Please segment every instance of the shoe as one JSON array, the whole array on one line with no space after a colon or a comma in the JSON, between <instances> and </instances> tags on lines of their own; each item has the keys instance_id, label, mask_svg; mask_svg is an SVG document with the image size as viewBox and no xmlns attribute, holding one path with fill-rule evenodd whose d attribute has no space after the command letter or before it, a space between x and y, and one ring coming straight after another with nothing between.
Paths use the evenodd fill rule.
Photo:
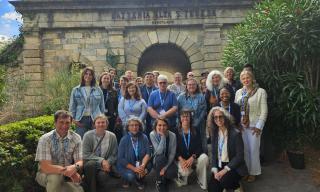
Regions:
<instances>
[{"instance_id":1,"label":"shoe","mask_svg":"<svg viewBox=\"0 0 320 192\"><path fill-rule=\"evenodd\" d=\"M161 181L156 181L156 188L157 192L167 192L166 185L166 184Z\"/></svg>"},{"instance_id":2,"label":"shoe","mask_svg":"<svg viewBox=\"0 0 320 192\"><path fill-rule=\"evenodd\" d=\"M122 187L125 188L129 188L129 182L125 180L123 180Z\"/></svg>"},{"instance_id":3,"label":"shoe","mask_svg":"<svg viewBox=\"0 0 320 192\"><path fill-rule=\"evenodd\" d=\"M138 189L139 190L143 190L144 189L144 185L143 181L139 181L137 179L135 183Z\"/></svg>"},{"instance_id":4,"label":"shoe","mask_svg":"<svg viewBox=\"0 0 320 192\"><path fill-rule=\"evenodd\" d=\"M249 182L253 182L257 179L256 178L254 175L249 175L247 179L247 182L251 183Z\"/></svg>"}]
</instances>

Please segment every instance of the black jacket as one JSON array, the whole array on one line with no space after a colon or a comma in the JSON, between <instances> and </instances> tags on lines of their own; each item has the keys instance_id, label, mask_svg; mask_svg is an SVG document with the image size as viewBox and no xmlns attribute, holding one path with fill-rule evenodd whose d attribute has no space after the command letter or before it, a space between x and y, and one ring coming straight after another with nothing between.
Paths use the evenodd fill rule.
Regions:
<instances>
[{"instance_id":1,"label":"black jacket","mask_svg":"<svg viewBox=\"0 0 320 192\"><path fill-rule=\"evenodd\" d=\"M236 170L239 175L244 176L248 174L247 168L244 159L244 146L241 133L236 130L236 129L232 128L228 133L227 150L228 152L229 162L227 165L230 169L235 170ZM212 147L212 167L214 167L218 168L218 129L216 129L212 135L211 137Z\"/></svg>"}]
</instances>

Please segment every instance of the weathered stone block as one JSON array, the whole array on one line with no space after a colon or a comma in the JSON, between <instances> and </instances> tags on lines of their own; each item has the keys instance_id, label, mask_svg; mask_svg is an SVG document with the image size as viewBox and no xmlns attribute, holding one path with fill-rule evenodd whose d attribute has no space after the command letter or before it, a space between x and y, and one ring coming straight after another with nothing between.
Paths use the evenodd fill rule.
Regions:
<instances>
[{"instance_id":1,"label":"weathered stone block","mask_svg":"<svg viewBox=\"0 0 320 192\"><path fill-rule=\"evenodd\" d=\"M24 67L24 72L29 73L33 73L31 72L36 73L41 73L43 72L42 67L41 65L27 65L25 66Z\"/></svg>"},{"instance_id":2,"label":"weathered stone block","mask_svg":"<svg viewBox=\"0 0 320 192\"><path fill-rule=\"evenodd\" d=\"M168 43L169 39L169 36L170 30L166 29L157 29L157 33L159 41L159 43Z\"/></svg>"},{"instance_id":3,"label":"weathered stone block","mask_svg":"<svg viewBox=\"0 0 320 192\"><path fill-rule=\"evenodd\" d=\"M40 56L40 50L34 50L26 49L28 50L24 50L23 53L23 57L26 58L39 58Z\"/></svg>"},{"instance_id":4,"label":"weathered stone block","mask_svg":"<svg viewBox=\"0 0 320 192\"><path fill-rule=\"evenodd\" d=\"M126 61L128 62L126 63L134 64L138 64L139 60L138 58L130 55L127 55Z\"/></svg>"},{"instance_id":5,"label":"weathered stone block","mask_svg":"<svg viewBox=\"0 0 320 192\"><path fill-rule=\"evenodd\" d=\"M27 73L25 74L26 80L31 81L42 81L43 80L43 76L42 73Z\"/></svg>"},{"instance_id":6,"label":"weathered stone block","mask_svg":"<svg viewBox=\"0 0 320 192\"><path fill-rule=\"evenodd\" d=\"M207 60L220 60L222 55L221 53L205 53L204 55L204 59Z\"/></svg>"},{"instance_id":7,"label":"weathered stone block","mask_svg":"<svg viewBox=\"0 0 320 192\"><path fill-rule=\"evenodd\" d=\"M205 47L207 45L220 45L221 43L221 39L204 39L204 43Z\"/></svg>"},{"instance_id":8,"label":"weathered stone block","mask_svg":"<svg viewBox=\"0 0 320 192\"><path fill-rule=\"evenodd\" d=\"M203 55L200 53L198 53L193 55L189 58L190 62L190 63L194 63L194 62L203 60Z\"/></svg>"},{"instance_id":9,"label":"weathered stone block","mask_svg":"<svg viewBox=\"0 0 320 192\"><path fill-rule=\"evenodd\" d=\"M151 44L155 44L159 43L158 37L156 31L150 31L149 33L148 31L148 36L151 42ZM147 46L149 46L148 44Z\"/></svg>"},{"instance_id":10,"label":"weathered stone block","mask_svg":"<svg viewBox=\"0 0 320 192\"><path fill-rule=\"evenodd\" d=\"M146 46L142 43L140 39L138 40L137 41L134 45L135 49L136 48L141 52L143 52L145 50Z\"/></svg>"},{"instance_id":11,"label":"weathered stone block","mask_svg":"<svg viewBox=\"0 0 320 192\"><path fill-rule=\"evenodd\" d=\"M182 47L183 50L187 51L194 43L194 41L189 38L187 38L183 43L181 47Z\"/></svg>"},{"instance_id":12,"label":"weathered stone block","mask_svg":"<svg viewBox=\"0 0 320 192\"><path fill-rule=\"evenodd\" d=\"M200 52L200 47L199 49L198 45L196 45L196 43L192 45L186 52L189 57L193 55L198 52Z\"/></svg>"},{"instance_id":13,"label":"weathered stone block","mask_svg":"<svg viewBox=\"0 0 320 192\"><path fill-rule=\"evenodd\" d=\"M67 49L71 50L75 50L79 49L79 44L65 44L67 45L63 45L63 49L69 50Z\"/></svg>"},{"instance_id":14,"label":"weathered stone block","mask_svg":"<svg viewBox=\"0 0 320 192\"><path fill-rule=\"evenodd\" d=\"M117 42L123 42L124 40L123 36L121 35L112 35L110 36L109 37L109 41L110 43Z\"/></svg>"},{"instance_id":15,"label":"weathered stone block","mask_svg":"<svg viewBox=\"0 0 320 192\"><path fill-rule=\"evenodd\" d=\"M182 46L183 42L186 40L187 36L188 35L184 32L180 31L180 32L177 38L176 43L178 46Z\"/></svg>"},{"instance_id":16,"label":"weathered stone block","mask_svg":"<svg viewBox=\"0 0 320 192\"><path fill-rule=\"evenodd\" d=\"M203 66L203 62L201 61L196 61L198 62L191 63L192 70L193 69L197 69L205 67Z\"/></svg>"},{"instance_id":17,"label":"weathered stone block","mask_svg":"<svg viewBox=\"0 0 320 192\"><path fill-rule=\"evenodd\" d=\"M219 63L221 62L217 60L215 61L204 61L204 67L207 68L218 68L223 66Z\"/></svg>"},{"instance_id":18,"label":"weathered stone block","mask_svg":"<svg viewBox=\"0 0 320 192\"><path fill-rule=\"evenodd\" d=\"M128 54L134 56L138 58L141 56L142 52L138 49L134 47L133 47L128 50Z\"/></svg>"},{"instance_id":19,"label":"weathered stone block","mask_svg":"<svg viewBox=\"0 0 320 192\"><path fill-rule=\"evenodd\" d=\"M170 30L169 38L169 42L174 43L175 43L179 34L179 31L175 30Z\"/></svg>"},{"instance_id":20,"label":"weathered stone block","mask_svg":"<svg viewBox=\"0 0 320 192\"><path fill-rule=\"evenodd\" d=\"M96 55L99 56L104 56L105 58L107 51L107 49L97 49L96 51Z\"/></svg>"},{"instance_id":21,"label":"weathered stone block","mask_svg":"<svg viewBox=\"0 0 320 192\"><path fill-rule=\"evenodd\" d=\"M41 65L41 59L39 58L25 58L23 59L24 65Z\"/></svg>"},{"instance_id":22,"label":"weathered stone block","mask_svg":"<svg viewBox=\"0 0 320 192\"><path fill-rule=\"evenodd\" d=\"M218 53L222 51L222 46L218 46L220 45L216 46L204 46L202 49L202 53Z\"/></svg>"}]
</instances>

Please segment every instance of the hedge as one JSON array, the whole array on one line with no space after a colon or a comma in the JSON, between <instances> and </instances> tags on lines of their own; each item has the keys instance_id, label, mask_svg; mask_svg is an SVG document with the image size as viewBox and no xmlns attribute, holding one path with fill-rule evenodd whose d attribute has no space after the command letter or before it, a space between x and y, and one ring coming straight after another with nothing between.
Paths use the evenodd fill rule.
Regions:
<instances>
[{"instance_id":1,"label":"hedge","mask_svg":"<svg viewBox=\"0 0 320 192\"><path fill-rule=\"evenodd\" d=\"M0 126L0 187L1 191L25 191L29 192L38 191L45 191L34 180L37 169L37 164L34 160L35 158L35 154L39 137L45 133L53 129L54 125L53 120L53 116L39 116L41 117L31 118L21 121Z\"/></svg>"}]
</instances>

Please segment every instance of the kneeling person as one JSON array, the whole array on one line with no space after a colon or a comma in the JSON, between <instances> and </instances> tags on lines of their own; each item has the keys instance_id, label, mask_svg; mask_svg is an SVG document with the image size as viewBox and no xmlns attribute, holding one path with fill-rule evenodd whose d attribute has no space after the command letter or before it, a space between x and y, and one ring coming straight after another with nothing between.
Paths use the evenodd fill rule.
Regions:
<instances>
[{"instance_id":1,"label":"kneeling person","mask_svg":"<svg viewBox=\"0 0 320 192\"><path fill-rule=\"evenodd\" d=\"M85 161L84 166L85 181L86 187L88 191L93 192L97 191L97 187L104 188L102 189L107 190L106 183L108 176L112 171L115 167L116 160L117 156L117 140L115 134L111 132L106 130L108 126L108 121L105 115L101 114L96 117L94 121L94 127L96 128L85 133L83 141L83 156Z\"/></svg>"},{"instance_id":2,"label":"kneeling person","mask_svg":"<svg viewBox=\"0 0 320 192\"><path fill-rule=\"evenodd\" d=\"M41 136L38 143L35 161L39 161L39 166L40 170L38 171L36 176L36 180L41 186L45 187L47 192L54 192L69 191L76 192L83 191L82 187L78 184L81 182L81 177L79 173L82 167L82 156L81 137L73 131L69 130L71 125L72 119L71 115L67 111L59 110L54 115L54 121L55 129Z\"/></svg>"}]
</instances>

